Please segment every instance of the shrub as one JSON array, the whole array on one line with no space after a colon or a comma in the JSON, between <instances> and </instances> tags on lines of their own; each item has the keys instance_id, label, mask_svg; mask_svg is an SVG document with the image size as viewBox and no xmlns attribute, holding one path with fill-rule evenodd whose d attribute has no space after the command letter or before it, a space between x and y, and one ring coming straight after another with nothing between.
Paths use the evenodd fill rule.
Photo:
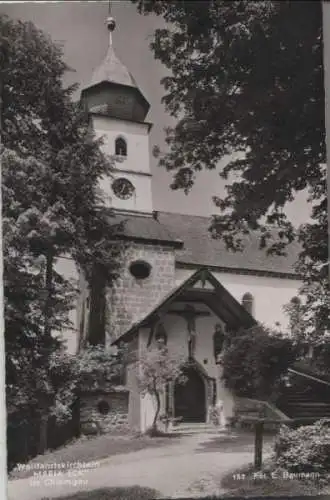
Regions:
<instances>
[{"instance_id":1,"label":"shrub","mask_svg":"<svg viewBox=\"0 0 330 500\"><path fill-rule=\"evenodd\" d=\"M183 373L183 365L185 358L179 353L170 353L166 345L161 344L154 348L146 349L137 364L137 377L140 393L144 395L148 393L154 397L156 405L152 427L149 431L149 435L156 435L158 431L157 426L160 415L161 405L161 395L164 391L167 384L171 382L185 383L186 379Z\"/></svg>"},{"instance_id":2,"label":"shrub","mask_svg":"<svg viewBox=\"0 0 330 500\"><path fill-rule=\"evenodd\" d=\"M275 442L275 455L276 463L279 467L283 467L290 472L296 473L299 472L315 472L322 473L330 471L330 419L322 419L312 425L304 426L294 430L284 425L280 430Z\"/></svg>"},{"instance_id":3,"label":"shrub","mask_svg":"<svg viewBox=\"0 0 330 500\"><path fill-rule=\"evenodd\" d=\"M229 346L225 351L222 358L223 370L223 377L227 387L239 396L248 397L256 397L262 399L276 399L279 388L283 377L287 372L289 366L294 362L297 357L297 351L295 346L291 340L278 332L274 332L259 325L248 330L239 331L231 340Z\"/></svg>"}]
</instances>

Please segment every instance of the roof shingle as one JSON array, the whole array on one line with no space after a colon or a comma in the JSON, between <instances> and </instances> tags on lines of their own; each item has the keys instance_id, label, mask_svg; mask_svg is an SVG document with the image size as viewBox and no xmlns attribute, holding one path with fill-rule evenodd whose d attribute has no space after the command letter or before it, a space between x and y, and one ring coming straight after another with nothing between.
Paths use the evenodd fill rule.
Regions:
<instances>
[{"instance_id":1,"label":"roof shingle","mask_svg":"<svg viewBox=\"0 0 330 500\"><path fill-rule=\"evenodd\" d=\"M119 221L125 221L125 236L132 239L164 242L171 243L178 248L176 252L176 262L183 265L214 267L231 270L237 270L253 272L269 272L287 275L296 275L294 267L301 249L299 243L295 241L287 246L286 250L287 256L269 256L265 250L259 248L259 233L253 233L243 236L244 248L243 252L236 252L228 251L223 240L213 238L209 230L211 219L207 217L165 212L157 212L157 219L149 216L127 215L117 215Z\"/></svg>"},{"instance_id":2,"label":"roof shingle","mask_svg":"<svg viewBox=\"0 0 330 500\"><path fill-rule=\"evenodd\" d=\"M288 245L286 249L287 256L271 256L267 254L266 249L259 249L259 240L260 234L251 232L249 235L243 235L242 237L244 248L243 252L236 252L228 251L223 240L213 238L209 230L211 223L211 219L207 217L171 213L163 212L159 212L159 220L173 236L179 237L184 243L183 248L177 252L176 260L181 263L208 266L255 271L274 272L286 274L295 274L294 266L301 250L300 244L296 241Z\"/></svg>"}]
</instances>

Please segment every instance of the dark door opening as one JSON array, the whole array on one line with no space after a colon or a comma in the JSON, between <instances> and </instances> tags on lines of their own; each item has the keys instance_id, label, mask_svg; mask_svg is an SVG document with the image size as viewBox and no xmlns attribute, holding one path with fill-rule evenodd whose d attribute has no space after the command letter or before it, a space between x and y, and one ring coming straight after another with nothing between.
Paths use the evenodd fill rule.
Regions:
<instances>
[{"instance_id":1,"label":"dark door opening","mask_svg":"<svg viewBox=\"0 0 330 500\"><path fill-rule=\"evenodd\" d=\"M174 403L175 417L181 417L183 422L205 422L206 416L206 401L205 384L203 378L194 367L189 367L183 371L187 381L183 384L176 383L174 389Z\"/></svg>"}]
</instances>

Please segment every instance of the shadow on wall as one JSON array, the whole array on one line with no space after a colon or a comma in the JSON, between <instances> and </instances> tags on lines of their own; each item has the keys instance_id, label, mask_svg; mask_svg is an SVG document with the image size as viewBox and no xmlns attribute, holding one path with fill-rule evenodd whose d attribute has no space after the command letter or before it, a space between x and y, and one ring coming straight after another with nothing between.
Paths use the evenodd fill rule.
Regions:
<instances>
[{"instance_id":1,"label":"shadow on wall","mask_svg":"<svg viewBox=\"0 0 330 500\"><path fill-rule=\"evenodd\" d=\"M161 494L155 490L149 488L137 486L132 486L130 487L118 487L99 489L91 491L85 492L80 492L66 496L62 497L56 497L60 500L129 500L150 500L160 498ZM41 500L52 500L53 497L46 497Z\"/></svg>"}]
</instances>

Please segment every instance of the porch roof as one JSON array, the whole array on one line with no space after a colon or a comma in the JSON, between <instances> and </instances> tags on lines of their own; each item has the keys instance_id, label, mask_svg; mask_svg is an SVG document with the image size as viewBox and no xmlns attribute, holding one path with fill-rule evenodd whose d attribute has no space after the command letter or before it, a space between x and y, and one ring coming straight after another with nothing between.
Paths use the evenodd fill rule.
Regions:
<instances>
[{"instance_id":1,"label":"porch roof","mask_svg":"<svg viewBox=\"0 0 330 500\"><path fill-rule=\"evenodd\" d=\"M131 340L141 327L149 326L159 317L166 314L170 306L174 301L179 299L184 302L201 302L205 304L213 311L215 315L222 319L229 328L234 330L242 327L249 328L257 324L255 319L228 291L214 276L207 268L202 268L197 271L179 286L172 291L146 315L141 319L133 324L126 332L115 340L112 344L118 344L119 342Z\"/></svg>"}]
</instances>

